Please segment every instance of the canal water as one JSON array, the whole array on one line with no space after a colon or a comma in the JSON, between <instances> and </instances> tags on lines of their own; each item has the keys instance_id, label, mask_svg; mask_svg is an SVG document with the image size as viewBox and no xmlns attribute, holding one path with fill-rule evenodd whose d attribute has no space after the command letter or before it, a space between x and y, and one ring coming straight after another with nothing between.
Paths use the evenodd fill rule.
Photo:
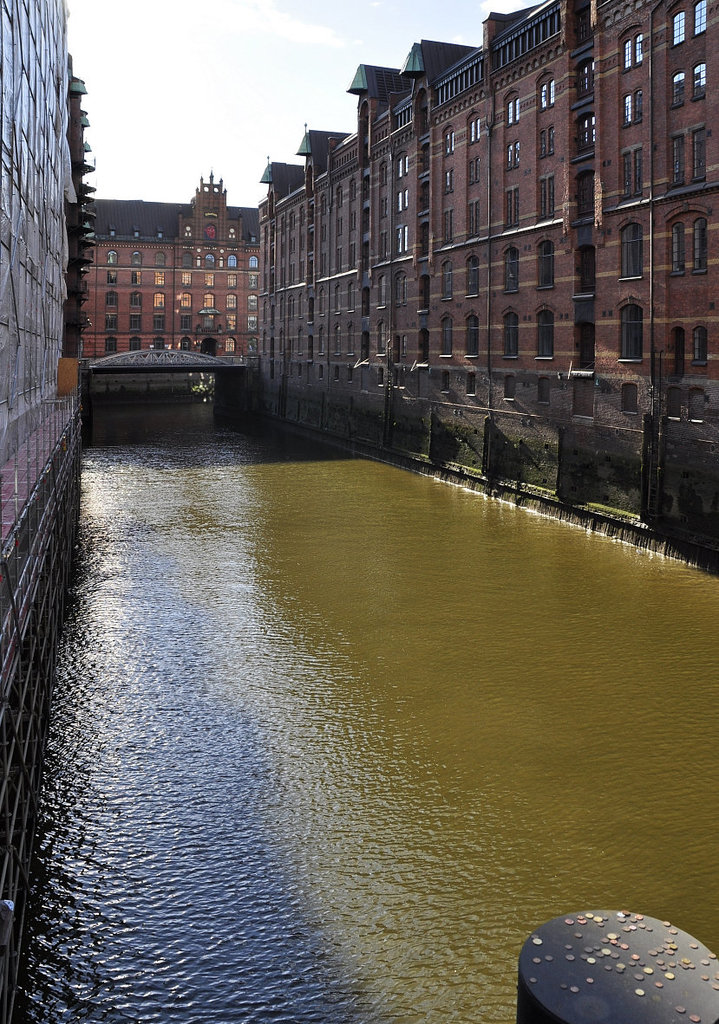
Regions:
<instances>
[{"instance_id":1,"label":"canal water","mask_svg":"<svg viewBox=\"0 0 719 1024\"><path fill-rule=\"evenodd\" d=\"M181 410L112 412L85 453L77 577L61 652L19 1020L24 1024L70 1021L199 1024L512 1024L515 1012L516 962L522 943L536 926L561 913L621 908L669 919L718 951L716 625L719 620L719 581L691 568L429 479L281 436L233 433L214 427L208 405Z\"/></svg>"}]
</instances>

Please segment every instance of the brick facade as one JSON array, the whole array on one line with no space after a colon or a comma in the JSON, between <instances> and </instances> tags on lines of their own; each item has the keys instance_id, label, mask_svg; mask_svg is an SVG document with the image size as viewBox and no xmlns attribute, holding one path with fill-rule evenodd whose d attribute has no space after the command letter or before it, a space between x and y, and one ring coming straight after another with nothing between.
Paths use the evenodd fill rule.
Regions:
<instances>
[{"instance_id":1,"label":"brick facade","mask_svg":"<svg viewBox=\"0 0 719 1024\"><path fill-rule=\"evenodd\" d=\"M96 244L89 279L88 315L91 322L84 335L84 356L92 358L135 349L164 348L194 350L233 359L256 351L258 333L259 257L257 209L228 207L222 180L216 183L212 174L207 182L202 179L191 204L183 205L137 201L96 200Z\"/></svg>"},{"instance_id":2,"label":"brick facade","mask_svg":"<svg viewBox=\"0 0 719 1024\"><path fill-rule=\"evenodd\" d=\"M345 409L339 432L556 491L566 500L604 502L693 526L690 509L717 507L719 479L701 452L718 441L717 318L713 296L719 238L712 208L719 181L719 151L711 127L713 65L707 55L719 32L716 12L703 0L667 4L559 1L512 14L489 16L478 47L416 42L401 70L360 65L350 90L358 97L357 129L349 133L307 132L299 151L305 165L269 164L264 176L269 192L260 209L263 313L260 358L267 411L328 429L328 409ZM689 467L691 500L681 504L668 453ZM588 452L594 468L579 483L578 467Z\"/></svg>"}]
</instances>

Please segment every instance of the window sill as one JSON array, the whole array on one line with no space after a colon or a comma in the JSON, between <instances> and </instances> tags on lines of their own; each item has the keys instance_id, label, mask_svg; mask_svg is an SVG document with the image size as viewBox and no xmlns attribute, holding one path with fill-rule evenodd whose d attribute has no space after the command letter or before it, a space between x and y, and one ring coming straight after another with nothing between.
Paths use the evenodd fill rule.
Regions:
<instances>
[{"instance_id":1,"label":"window sill","mask_svg":"<svg viewBox=\"0 0 719 1024\"><path fill-rule=\"evenodd\" d=\"M550 361L554 359L553 355L549 356L537 356L535 357L535 361Z\"/></svg>"},{"instance_id":2,"label":"window sill","mask_svg":"<svg viewBox=\"0 0 719 1024\"><path fill-rule=\"evenodd\" d=\"M618 360L619 363L629 364L627 363L641 364L643 361L643 357L636 358L620 357Z\"/></svg>"},{"instance_id":3,"label":"window sill","mask_svg":"<svg viewBox=\"0 0 719 1024\"><path fill-rule=\"evenodd\" d=\"M707 360L692 360L690 365L700 367L705 367L709 364Z\"/></svg>"},{"instance_id":4,"label":"window sill","mask_svg":"<svg viewBox=\"0 0 719 1024\"><path fill-rule=\"evenodd\" d=\"M440 359L451 359L452 357L452 353L440 353L439 356Z\"/></svg>"},{"instance_id":5,"label":"window sill","mask_svg":"<svg viewBox=\"0 0 719 1024\"><path fill-rule=\"evenodd\" d=\"M630 274L632 275L621 276L618 281L624 281L639 280L643 279L643 274Z\"/></svg>"},{"instance_id":6,"label":"window sill","mask_svg":"<svg viewBox=\"0 0 719 1024\"><path fill-rule=\"evenodd\" d=\"M502 356L503 359L508 360L516 360L519 358L518 355L506 355L506 354Z\"/></svg>"}]
</instances>

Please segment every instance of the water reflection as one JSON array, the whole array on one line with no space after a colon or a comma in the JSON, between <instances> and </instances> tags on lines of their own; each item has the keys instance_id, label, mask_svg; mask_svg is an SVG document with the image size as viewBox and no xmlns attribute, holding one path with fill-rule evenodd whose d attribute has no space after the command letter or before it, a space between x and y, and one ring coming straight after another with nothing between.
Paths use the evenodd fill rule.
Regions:
<instances>
[{"instance_id":1,"label":"water reflection","mask_svg":"<svg viewBox=\"0 0 719 1024\"><path fill-rule=\"evenodd\" d=\"M180 430L163 410L139 444L105 445L88 450L84 472L82 553L75 603L63 646L41 855L42 893L36 909L23 1020L182 1021L512 1022L517 957L533 926L569 909L620 906L671 919L717 949L712 837L716 813L710 624L719 611L716 579L444 485L289 440L216 433L199 406Z\"/></svg>"}]
</instances>

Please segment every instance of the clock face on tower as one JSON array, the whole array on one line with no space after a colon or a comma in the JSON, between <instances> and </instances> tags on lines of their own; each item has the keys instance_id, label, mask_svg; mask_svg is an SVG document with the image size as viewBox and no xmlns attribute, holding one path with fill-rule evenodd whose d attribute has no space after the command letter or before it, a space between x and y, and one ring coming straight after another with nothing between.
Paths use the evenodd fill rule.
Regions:
<instances>
[{"instance_id":1,"label":"clock face on tower","mask_svg":"<svg viewBox=\"0 0 719 1024\"><path fill-rule=\"evenodd\" d=\"M211 240L215 239L216 235L216 227L213 225L206 225L204 233L206 238Z\"/></svg>"}]
</instances>

